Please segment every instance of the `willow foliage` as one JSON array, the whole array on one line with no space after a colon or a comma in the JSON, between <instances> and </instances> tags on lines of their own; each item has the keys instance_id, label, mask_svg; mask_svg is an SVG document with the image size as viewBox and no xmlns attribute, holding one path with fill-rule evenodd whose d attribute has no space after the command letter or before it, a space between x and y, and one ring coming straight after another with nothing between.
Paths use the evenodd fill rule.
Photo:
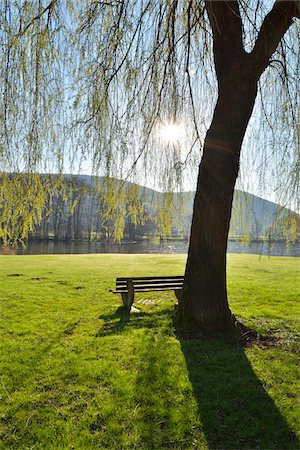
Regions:
<instances>
[{"instance_id":1,"label":"willow foliage","mask_svg":"<svg viewBox=\"0 0 300 450\"><path fill-rule=\"evenodd\" d=\"M185 0L3 0L0 5L0 81L2 97L0 108L0 168L3 173L89 173L147 184L168 192L175 189L192 188L201 154L204 136L212 117L217 91L212 52L212 36L203 1ZM299 208L295 199L299 199L300 134L299 125L299 22L295 22L282 40L260 82L258 98L243 146L239 186L256 193L275 192L277 201L285 202L289 200L294 208ZM129 208L134 223L142 209L134 203L136 193L122 191L123 184L109 182L103 195L108 214L116 218L115 237L120 239L130 195L133 202ZM271 6L269 2L240 0L239 4L244 26L244 46L250 52L263 19ZM180 124L185 131L180 139L168 142L161 138L160 127L165 123ZM25 228L29 231L40 215L43 202L41 193L33 207L25 209L28 216ZM2 176L1 192L13 187L9 177ZM22 183L17 175L18 193L23 196ZM167 200L167 208L172 209Z\"/></svg>"},{"instance_id":2,"label":"willow foliage","mask_svg":"<svg viewBox=\"0 0 300 450\"><path fill-rule=\"evenodd\" d=\"M0 237L3 243L4 247L13 246L24 242L29 233L33 231L36 225L40 223L45 206L47 201L49 189L48 182L44 183L40 176L36 174L27 175L19 174L8 175L3 173L0 179L0 210L1 214L0 223Z\"/></svg>"}]
</instances>

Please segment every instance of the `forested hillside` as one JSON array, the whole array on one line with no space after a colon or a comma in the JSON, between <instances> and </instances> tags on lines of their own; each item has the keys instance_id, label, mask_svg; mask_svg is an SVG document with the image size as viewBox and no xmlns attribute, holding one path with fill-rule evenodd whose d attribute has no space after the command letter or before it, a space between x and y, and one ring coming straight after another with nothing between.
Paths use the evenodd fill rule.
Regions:
<instances>
[{"instance_id":1,"label":"forested hillside","mask_svg":"<svg viewBox=\"0 0 300 450\"><path fill-rule=\"evenodd\" d=\"M119 194L120 181L88 176L76 176L64 175L61 189L57 190L45 207L42 221L31 234L31 238L64 240L77 239L116 239L116 226L122 227L124 231L119 238L134 240L147 236L188 236L191 222L194 192L163 193L144 187L127 182L125 184L128 196L125 195L121 202L114 203ZM281 239L289 240L299 239L299 216L293 212L276 204L242 191L237 190L235 194L230 233L230 238L239 238L243 237ZM109 180L110 190L106 188Z\"/></svg>"}]
</instances>

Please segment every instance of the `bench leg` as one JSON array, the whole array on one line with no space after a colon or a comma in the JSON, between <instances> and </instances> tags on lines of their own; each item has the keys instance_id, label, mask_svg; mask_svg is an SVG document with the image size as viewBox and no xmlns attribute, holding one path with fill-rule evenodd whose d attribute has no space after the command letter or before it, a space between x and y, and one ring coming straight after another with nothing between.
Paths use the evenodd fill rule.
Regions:
<instances>
[{"instance_id":1,"label":"bench leg","mask_svg":"<svg viewBox=\"0 0 300 450\"><path fill-rule=\"evenodd\" d=\"M120 294L122 295L122 299L124 306L129 313L134 300L134 291L133 284L131 280L128 280L127 284L128 292Z\"/></svg>"}]
</instances>

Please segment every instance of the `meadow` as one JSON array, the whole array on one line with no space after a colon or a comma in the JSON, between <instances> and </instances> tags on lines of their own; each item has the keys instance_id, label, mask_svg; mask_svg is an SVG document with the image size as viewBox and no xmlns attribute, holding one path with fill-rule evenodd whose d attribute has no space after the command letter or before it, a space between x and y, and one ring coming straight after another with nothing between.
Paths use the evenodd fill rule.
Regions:
<instances>
[{"instance_id":1,"label":"meadow","mask_svg":"<svg viewBox=\"0 0 300 450\"><path fill-rule=\"evenodd\" d=\"M176 335L172 320L176 300L173 292L137 294L135 304L139 311L129 315L123 310L120 298L108 291L114 287L116 276L153 275L179 275L184 273L185 255L82 255L0 256L0 449L178 449L299 449L299 396L298 373L299 336L300 258L228 254L228 291L231 310L243 323L270 338L267 345L254 345L244 348L231 338L201 338L186 340Z\"/></svg>"}]
</instances>

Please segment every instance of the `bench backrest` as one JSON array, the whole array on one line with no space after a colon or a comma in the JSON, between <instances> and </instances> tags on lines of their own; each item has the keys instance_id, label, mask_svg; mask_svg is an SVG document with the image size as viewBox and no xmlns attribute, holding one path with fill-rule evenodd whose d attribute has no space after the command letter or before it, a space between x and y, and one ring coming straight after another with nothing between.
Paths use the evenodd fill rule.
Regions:
<instances>
[{"instance_id":1,"label":"bench backrest","mask_svg":"<svg viewBox=\"0 0 300 450\"><path fill-rule=\"evenodd\" d=\"M149 289L149 290L153 289L153 288L157 290L162 289L162 290L169 289L171 290L181 289L183 284L184 276L161 276L157 277L150 277L116 278L116 288L118 291L127 290L127 282L130 280L132 283L135 291L141 291Z\"/></svg>"}]
</instances>

